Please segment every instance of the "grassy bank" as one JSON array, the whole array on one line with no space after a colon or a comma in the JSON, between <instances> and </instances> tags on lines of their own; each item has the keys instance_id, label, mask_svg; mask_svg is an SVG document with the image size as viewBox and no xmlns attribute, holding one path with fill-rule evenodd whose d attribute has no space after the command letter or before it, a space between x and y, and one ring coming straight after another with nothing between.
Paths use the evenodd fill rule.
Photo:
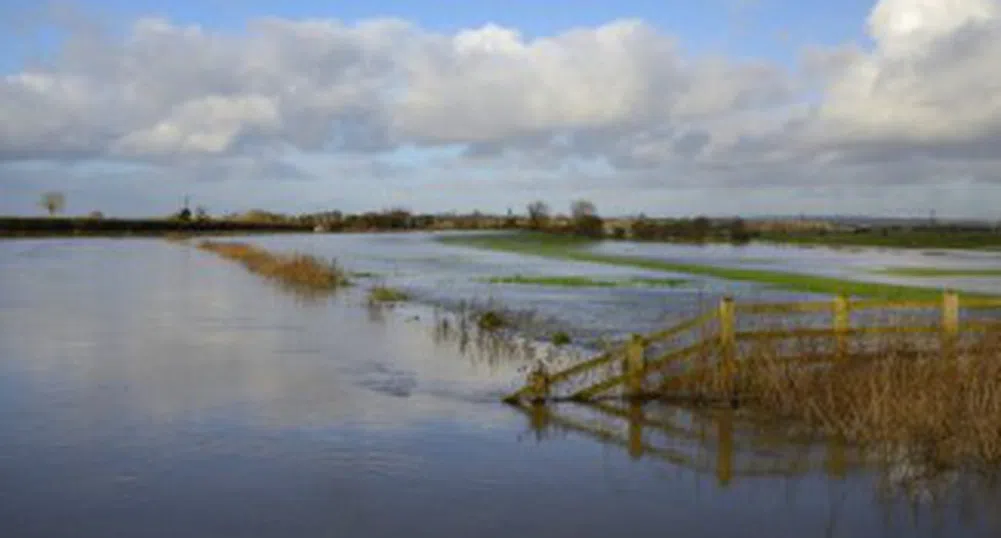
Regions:
<instances>
[{"instance_id":1,"label":"grassy bank","mask_svg":"<svg viewBox=\"0 0 1001 538\"><path fill-rule=\"evenodd\" d=\"M0 217L0 237L56 237L121 236L157 236L180 235L255 233L275 233L284 232L299 233L312 231L311 227L293 224L258 223L228 220L187 221L171 219L147 219L71 218L56 217L48 218L18 217Z\"/></svg>"},{"instance_id":2,"label":"grassy bank","mask_svg":"<svg viewBox=\"0 0 1001 538\"><path fill-rule=\"evenodd\" d=\"M229 242L202 241L197 248L214 253L224 258L239 262L252 272L273 281L292 291L310 294L334 291L349 284L345 271L335 262L322 260L314 256L294 253L290 254L276 254L245 243Z\"/></svg>"},{"instance_id":3,"label":"grassy bank","mask_svg":"<svg viewBox=\"0 0 1001 538\"><path fill-rule=\"evenodd\" d=\"M728 280L751 282L799 292L826 294L844 293L854 296L903 300L937 299L941 297L941 290L910 286L862 282L826 277L756 269L732 268L673 262L633 256L602 254L590 251L586 248L595 244L593 240L570 236L530 233L514 233L510 234L491 234L443 237L439 240L448 244L575 261L597 263L681 274L698 275Z\"/></svg>"}]
</instances>

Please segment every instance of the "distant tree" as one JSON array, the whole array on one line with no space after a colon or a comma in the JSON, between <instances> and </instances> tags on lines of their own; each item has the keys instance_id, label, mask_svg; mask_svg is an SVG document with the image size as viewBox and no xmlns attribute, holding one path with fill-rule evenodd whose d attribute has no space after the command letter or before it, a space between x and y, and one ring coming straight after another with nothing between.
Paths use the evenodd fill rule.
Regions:
<instances>
[{"instance_id":1,"label":"distant tree","mask_svg":"<svg viewBox=\"0 0 1001 538\"><path fill-rule=\"evenodd\" d=\"M712 230L712 225L710 220L704 216L699 216L693 220L691 225L693 238L699 241L703 241L708 238Z\"/></svg>"},{"instance_id":2,"label":"distant tree","mask_svg":"<svg viewBox=\"0 0 1001 538\"><path fill-rule=\"evenodd\" d=\"M192 214L189 208L185 207L179 211L173 215L172 214L172 219L181 221L186 222L191 220Z\"/></svg>"},{"instance_id":3,"label":"distant tree","mask_svg":"<svg viewBox=\"0 0 1001 538\"><path fill-rule=\"evenodd\" d=\"M505 217L504 222L504 227L509 228L514 228L518 227L518 217L515 216L515 211L513 211L511 207L508 207L508 216Z\"/></svg>"},{"instance_id":4,"label":"distant tree","mask_svg":"<svg viewBox=\"0 0 1001 538\"><path fill-rule=\"evenodd\" d=\"M595 238L603 236L604 232L604 225L603 221L597 214L597 210L595 206L592 202L585 200L578 200L571 203L571 214L573 230L575 234Z\"/></svg>"},{"instance_id":5,"label":"distant tree","mask_svg":"<svg viewBox=\"0 0 1001 538\"><path fill-rule=\"evenodd\" d=\"M529 220L529 227L537 230L545 228L548 224L550 217L550 208L544 201L535 201L528 205L527 208Z\"/></svg>"},{"instance_id":6,"label":"distant tree","mask_svg":"<svg viewBox=\"0 0 1001 538\"><path fill-rule=\"evenodd\" d=\"M62 212L65 207L65 197L63 193L55 191L51 191L43 194L41 197L39 204L42 208L46 210L50 217L58 213Z\"/></svg>"},{"instance_id":7,"label":"distant tree","mask_svg":"<svg viewBox=\"0 0 1001 538\"><path fill-rule=\"evenodd\" d=\"M104 219L104 213L98 210L94 210L96 211L92 211L88 214L88 218L92 220L100 220Z\"/></svg>"},{"instance_id":8,"label":"distant tree","mask_svg":"<svg viewBox=\"0 0 1001 538\"><path fill-rule=\"evenodd\" d=\"M210 219L210 217L207 208L200 205L195 208L194 216L197 221L206 221Z\"/></svg>"},{"instance_id":9,"label":"distant tree","mask_svg":"<svg viewBox=\"0 0 1001 538\"><path fill-rule=\"evenodd\" d=\"M578 200L571 203L571 216L575 221L588 216L596 216L597 214L596 206L591 202L587 200Z\"/></svg>"},{"instance_id":10,"label":"distant tree","mask_svg":"<svg viewBox=\"0 0 1001 538\"><path fill-rule=\"evenodd\" d=\"M748 243L751 239L751 234L744 220L738 217L731 221L729 231L730 240L736 243Z\"/></svg>"}]
</instances>

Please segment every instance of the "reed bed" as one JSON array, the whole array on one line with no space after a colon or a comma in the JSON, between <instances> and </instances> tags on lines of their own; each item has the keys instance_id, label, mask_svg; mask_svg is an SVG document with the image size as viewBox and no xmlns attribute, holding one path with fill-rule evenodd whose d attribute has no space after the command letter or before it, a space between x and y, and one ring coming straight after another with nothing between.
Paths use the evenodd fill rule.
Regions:
<instances>
[{"instance_id":1,"label":"reed bed","mask_svg":"<svg viewBox=\"0 0 1001 538\"><path fill-rule=\"evenodd\" d=\"M304 293L318 293L334 291L349 284L346 272L339 266L335 260L327 261L315 256L300 253L278 254L244 243L232 242L202 241L198 246L200 249L214 253L224 258L239 262L250 271L277 283L293 291Z\"/></svg>"},{"instance_id":2,"label":"reed bed","mask_svg":"<svg viewBox=\"0 0 1001 538\"><path fill-rule=\"evenodd\" d=\"M985 468L1001 464L1001 332L993 331L967 338L953 356L945 356L936 346L916 345L910 338L885 336L838 361L809 362L801 358L812 356L810 352L797 355L800 359L790 359L787 353L767 344L760 344L743 356L732 375L720 368L709 369L707 375L692 377L685 387L673 386L662 390L676 394L681 390L699 400L729 400L775 420L797 422L825 435L838 437L850 443L898 454L902 451L920 454L922 460L935 467L973 466Z\"/></svg>"}]
</instances>

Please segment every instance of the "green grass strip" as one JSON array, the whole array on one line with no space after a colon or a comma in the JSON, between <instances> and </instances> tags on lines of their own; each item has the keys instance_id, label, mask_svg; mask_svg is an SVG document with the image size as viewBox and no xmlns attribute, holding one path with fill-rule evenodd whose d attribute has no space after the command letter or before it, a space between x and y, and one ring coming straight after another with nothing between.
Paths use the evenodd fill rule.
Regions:
<instances>
[{"instance_id":1,"label":"green grass strip","mask_svg":"<svg viewBox=\"0 0 1001 538\"><path fill-rule=\"evenodd\" d=\"M1001 268L997 269L957 269L937 268L915 267L895 267L874 271L874 273L893 276L908 277L1001 277Z\"/></svg>"},{"instance_id":2,"label":"green grass strip","mask_svg":"<svg viewBox=\"0 0 1001 538\"><path fill-rule=\"evenodd\" d=\"M853 296L895 300L920 300L940 298L943 290L933 288L890 284L862 282L836 278L767 270L723 267L665 261L633 256L601 254L584 249L597 243L585 238L558 235L531 233L513 233L454 236L442 237L440 241L447 244L573 261L596 263L658 271L704 276L734 281L752 282L805 293L829 294L843 293ZM970 294L970 296L985 296L982 294Z\"/></svg>"},{"instance_id":3,"label":"green grass strip","mask_svg":"<svg viewBox=\"0 0 1001 538\"><path fill-rule=\"evenodd\" d=\"M648 278L636 277L623 280L602 280L584 276L530 276L516 275L514 276L493 277L485 280L487 283L498 284L536 285L542 286L563 287L575 288L580 287L633 287L637 286L656 287L676 287L688 282L684 279L664 278Z\"/></svg>"}]
</instances>

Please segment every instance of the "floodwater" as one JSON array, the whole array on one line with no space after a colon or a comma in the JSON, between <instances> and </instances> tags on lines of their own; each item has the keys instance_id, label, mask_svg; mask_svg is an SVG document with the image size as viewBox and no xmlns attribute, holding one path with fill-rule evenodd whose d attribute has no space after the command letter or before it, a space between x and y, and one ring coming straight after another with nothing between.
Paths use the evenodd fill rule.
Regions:
<instances>
[{"instance_id":1,"label":"floodwater","mask_svg":"<svg viewBox=\"0 0 1001 538\"><path fill-rule=\"evenodd\" d=\"M638 256L684 263L783 271L871 282L920 286L938 289L947 288L970 292L997 293L1001 290L1001 277L949 276L925 277L907 277L879 273L883 270L901 268L930 268L952 270L1001 270L1001 252L986 250L931 249L927 250L866 247L831 247L754 243L743 245L712 244L703 246L660 243L644 243L609 241L600 243L594 250L601 253Z\"/></svg>"},{"instance_id":2,"label":"floodwater","mask_svg":"<svg viewBox=\"0 0 1001 538\"><path fill-rule=\"evenodd\" d=\"M124 536L137 537L431 536L822 536L993 536L999 531L997 490L971 476L930 474L905 463L890 469L855 463L850 451L827 444L787 443L743 426L739 416L698 414L671 408L627 409L633 420L573 406L522 412L496 400L519 379L522 363L490 361L433 337L431 310L421 305L378 311L364 305L363 285L324 301L302 301L244 271L240 266L187 246L154 240L0 241L0 537ZM475 278L518 273L567 274L566 263L441 246L422 235L269 237L251 239L268 247L336 256L353 271L374 271L419 293L419 302L444 304L491 287ZM500 300L552 310L573 300L578 312L552 322L620 326L638 319L654 324L671 315L671 301L694 304L728 285L707 281L703 289L648 289L558 290L532 303L529 290L493 291ZM642 274L613 268L574 264L577 274ZM633 313L612 315L641 296L652 297Z\"/></svg>"}]
</instances>

